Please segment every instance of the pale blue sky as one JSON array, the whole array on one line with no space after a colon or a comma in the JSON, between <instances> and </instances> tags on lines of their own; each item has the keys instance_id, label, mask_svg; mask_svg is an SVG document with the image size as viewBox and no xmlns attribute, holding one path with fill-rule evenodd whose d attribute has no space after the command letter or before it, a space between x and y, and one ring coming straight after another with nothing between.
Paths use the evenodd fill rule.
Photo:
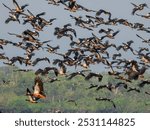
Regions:
<instances>
[{"instance_id":1,"label":"pale blue sky","mask_svg":"<svg viewBox=\"0 0 150 130\"><path fill-rule=\"evenodd\" d=\"M58 6L48 5L46 0L17 0L19 4L20 5L24 5L22 4L28 3L29 5L28 9L35 14L42 12L46 12L46 15L43 17L47 19L52 18L57 18L57 19L52 26L47 27L44 31L40 33L40 39L44 41L45 40L52 40L51 45L53 46L60 45L62 51L67 49L70 42L67 38L63 38L58 40L53 36L54 28L55 27L57 26L62 27L64 24L71 23L76 30L77 32L77 37L80 38L91 36L91 32L87 30L79 28L74 26L74 21L68 16L71 14L74 16L85 16L85 14L92 15L94 16L94 13L87 13L84 11L79 11L75 13L72 13L68 11L64 10L64 6ZM78 3L90 9L96 10L103 9L111 12L112 14L112 18L116 18L114 17L127 19L131 22L134 23L138 22L143 23L146 27L150 27L150 20L145 20L137 16L132 16L131 14L133 6L132 7L131 2L136 3L134 4L146 3L150 6L150 0L98 0L77 0ZM13 8L12 0L0 0L0 30L1 30L0 34L0 38L11 40L15 42L20 41L14 37L7 34L9 32L19 33L23 32L26 28L32 29L32 27L28 24L25 26L22 25L14 22L10 22L10 23L6 25L5 22L9 14L9 10L5 8L2 4L3 3L7 5L11 8ZM120 33L117 35L115 40L110 40L115 44L119 45L123 42L126 42L130 40L134 40L135 42L134 44L136 49L141 44L140 40L136 37L136 33L137 33L147 38L150 38L149 36L150 35L143 32L139 32L124 26L120 25L115 27L109 26L100 26L94 31L93 32L97 35L101 35L97 33L99 29L111 27L115 30L120 30ZM10 57L23 54L24 52L19 51L14 48L15 47L9 46L7 47L6 47L4 51L0 50L0 53L4 52ZM42 58L45 54L47 57L48 53L47 52L39 51L41 52L36 55ZM150 9L145 8L144 11L139 12L143 14L150 12ZM131 53L127 53L126 52L125 57L132 59ZM102 70L100 65L93 67L94 71L98 69ZM110 54L113 53L110 50ZM40 63L38 67L42 65ZM45 66L45 64L43 65L41 66Z\"/></svg>"}]
</instances>

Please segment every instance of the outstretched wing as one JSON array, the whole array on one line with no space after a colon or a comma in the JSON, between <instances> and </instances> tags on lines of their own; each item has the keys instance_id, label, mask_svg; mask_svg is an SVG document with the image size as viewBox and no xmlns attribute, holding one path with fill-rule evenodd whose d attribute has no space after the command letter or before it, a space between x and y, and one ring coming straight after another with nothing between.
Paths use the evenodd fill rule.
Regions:
<instances>
[{"instance_id":1,"label":"outstretched wing","mask_svg":"<svg viewBox=\"0 0 150 130\"><path fill-rule=\"evenodd\" d=\"M39 98L34 97L29 89L27 87L26 94L28 97L29 98L25 100L28 101L32 103L37 103L37 101Z\"/></svg>"},{"instance_id":2,"label":"outstretched wing","mask_svg":"<svg viewBox=\"0 0 150 130\"><path fill-rule=\"evenodd\" d=\"M139 8L134 8L132 11L132 15L136 14L135 13L138 9Z\"/></svg>"},{"instance_id":3,"label":"outstretched wing","mask_svg":"<svg viewBox=\"0 0 150 130\"><path fill-rule=\"evenodd\" d=\"M86 8L81 5L77 4L77 7L87 12L97 12L93 10L91 10Z\"/></svg>"},{"instance_id":4,"label":"outstretched wing","mask_svg":"<svg viewBox=\"0 0 150 130\"><path fill-rule=\"evenodd\" d=\"M27 9L27 11L31 16L35 17L31 11Z\"/></svg>"},{"instance_id":5,"label":"outstretched wing","mask_svg":"<svg viewBox=\"0 0 150 130\"><path fill-rule=\"evenodd\" d=\"M143 40L146 40L137 34L136 35L136 36Z\"/></svg>"},{"instance_id":6,"label":"outstretched wing","mask_svg":"<svg viewBox=\"0 0 150 130\"><path fill-rule=\"evenodd\" d=\"M34 81L35 82L34 87L34 94L36 90L37 93L39 93L43 91L43 83L41 78L37 76Z\"/></svg>"},{"instance_id":7,"label":"outstretched wing","mask_svg":"<svg viewBox=\"0 0 150 130\"><path fill-rule=\"evenodd\" d=\"M7 6L6 5L2 3L4 6L5 7L11 11L13 10Z\"/></svg>"},{"instance_id":8,"label":"outstretched wing","mask_svg":"<svg viewBox=\"0 0 150 130\"><path fill-rule=\"evenodd\" d=\"M26 7L30 5L28 4L24 4L26 5L22 5L21 8L22 10L26 8Z\"/></svg>"},{"instance_id":9,"label":"outstretched wing","mask_svg":"<svg viewBox=\"0 0 150 130\"><path fill-rule=\"evenodd\" d=\"M15 5L18 10L22 10L21 9L17 2L15 1L17 0L13 0L13 4Z\"/></svg>"},{"instance_id":10,"label":"outstretched wing","mask_svg":"<svg viewBox=\"0 0 150 130\"><path fill-rule=\"evenodd\" d=\"M135 7L139 7L137 5L131 2L131 4Z\"/></svg>"},{"instance_id":11,"label":"outstretched wing","mask_svg":"<svg viewBox=\"0 0 150 130\"><path fill-rule=\"evenodd\" d=\"M117 35L120 31L121 30L117 30L117 31L113 33L113 36Z\"/></svg>"},{"instance_id":12,"label":"outstretched wing","mask_svg":"<svg viewBox=\"0 0 150 130\"><path fill-rule=\"evenodd\" d=\"M43 86L43 81L42 80L38 75L35 79L35 83L33 87L34 93L32 94L36 97L41 98L45 98L45 96Z\"/></svg>"}]
</instances>

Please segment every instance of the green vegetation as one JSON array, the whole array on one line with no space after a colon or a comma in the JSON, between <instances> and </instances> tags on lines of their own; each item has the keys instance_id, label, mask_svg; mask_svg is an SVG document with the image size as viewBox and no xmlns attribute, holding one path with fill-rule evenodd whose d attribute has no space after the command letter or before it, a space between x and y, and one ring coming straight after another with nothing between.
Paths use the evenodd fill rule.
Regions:
<instances>
[{"instance_id":1,"label":"green vegetation","mask_svg":"<svg viewBox=\"0 0 150 130\"><path fill-rule=\"evenodd\" d=\"M55 110L59 110L63 112L100 112L98 113L105 112L121 112L119 113L126 112L150 112L150 95L146 95L145 92L146 91L150 92L150 85L145 85L142 89L137 86L140 81L133 81L133 83L127 84L131 87L135 87L141 90L140 94L134 91L132 92L127 92L127 90L123 88L119 88L118 94L115 94L106 89L102 89L98 91L95 90L95 88L91 89L87 89L91 83L96 84L105 84L109 81L116 83L119 80L115 80L111 77L104 73L104 77L101 83L94 79L93 80L85 81L83 77L77 76L71 80L68 80L66 77L60 76L57 78L61 81L56 81L52 83L45 82L44 85L45 92L47 96L46 99L40 99L38 103L33 104L24 100L28 98L25 94L27 87L31 89L34 83L34 76L35 78L34 72L13 72L18 68L10 67L1 67L0 70L0 112L20 112L18 113L28 112L54 112ZM104 97L111 98L116 105L115 109L110 102L100 101L96 101L95 98L97 97ZM68 100L75 100L77 104L76 106L74 102L68 102ZM146 73L145 78L149 78L150 75ZM44 82L47 77L42 77ZM6 80L6 83L2 82Z\"/></svg>"}]
</instances>

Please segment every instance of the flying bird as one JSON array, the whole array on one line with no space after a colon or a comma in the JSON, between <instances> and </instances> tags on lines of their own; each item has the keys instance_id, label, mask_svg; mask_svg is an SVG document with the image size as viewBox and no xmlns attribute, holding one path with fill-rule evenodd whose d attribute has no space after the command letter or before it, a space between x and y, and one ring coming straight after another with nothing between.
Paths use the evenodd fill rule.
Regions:
<instances>
[{"instance_id":1,"label":"flying bird","mask_svg":"<svg viewBox=\"0 0 150 130\"><path fill-rule=\"evenodd\" d=\"M29 96L29 100L34 102L38 101L36 100L43 98L41 99L46 98L46 96L44 92L43 83L42 79L38 76L36 76L34 80L33 92L32 94L28 88L27 89L27 95Z\"/></svg>"},{"instance_id":2,"label":"flying bird","mask_svg":"<svg viewBox=\"0 0 150 130\"><path fill-rule=\"evenodd\" d=\"M139 90L141 89L133 88L130 87L127 91L127 92L131 92L134 91L138 93L142 92Z\"/></svg>"},{"instance_id":3,"label":"flying bird","mask_svg":"<svg viewBox=\"0 0 150 130\"><path fill-rule=\"evenodd\" d=\"M75 29L72 28L70 27L71 26L71 24L65 24L63 28L55 27L54 35L56 35L58 39L62 38L64 35L65 37L69 37L71 41L73 40L73 35L76 37L76 32ZM73 33L73 35L69 33ZM68 33L68 32L70 32Z\"/></svg>"},{"instance_id":4,"label":"flying bird","mask_svg":"<svg viewBox=\"0 0 150 130\"><path fill-rule=\"evenodd\" d=\"M68 75L67 74L67 79L71 79L76 76L79 75L83 76L84 78L85 76L86 75L82 72L85 72L89 70L83 70L81 71L74 72Z\"/></svg>"},{"instance_id":5,"label":"flying bird","mask_svg":"<svg viewBox=\"0 0 150 130\"><path fill-rule=\"evenodd\" d=\"M120 32L120 30L116 30L118 31L112 32L109 31L105 34L107 35L102 36L101 39L102 40L106 37L111 38L109 39L114 39L116 35Z\"/></svg>"},{"instance_id":6,"label":"flying bird","mask_svg":"<svg viewBox=\"0 0 150 130\"><path fill-rule=\"evenodd\" d=\"M106 88L110 91L116 94L117 94L119 88L122 87L126 89L128 88L127 84L122 82L119 82L116 84L109 83L105 85L99 85L96 90L97 90L97 91L101 89Z\"/></svg>"},{"instance_id":7,"label":"flying bird","mask_svg":"<svg viewBox=\"0 0 150 130\"><path fill-rule=\"evenodd\" d=\"M88 80L92 78L93 77L99 78L98 79L98 81L101 81L103 77L100 73L96 73L90 72L89 74L85 76L85 80Z\"/></svg>"},{"instance_id":8,"label":"flying bird","mask_svg":"<svg viewBox=\"0 0 150 130\"><path fill-rule=\"evenodd\" d=\"M144 41L141 42L146 43L150 43L150 39L145 39L139 35L137 33L136 35L136 36Z\"/></svg>"},{"instance_id":9,"label":"flying bird","mask_svg":"<svg viewBox=\"0 0 150 130\"><path fill-rule=\"evenodd\" d=\"M97 101L104 101L109 102L114 106L112 107L116 108L116 106L113 100L109 98L105 98L99 97L94 99Z\"/></svg>"},{"instance_id":10,"label":"flying bird","mask_svg":"<svg viewBox=\"0 0 150 130\"><path fill-rule=\"evenodd\" d=\"M13 3L16 8L17 9L13 9L16 13L20 13L24 12L24 9L28 6L30 5L28 4L27 4L20 6L17 2L16 0L13 0Z\"/></svg>"},{"instance_id":11,"label":"flying bird","mask_svg":"<svg viewBox=\"0 0 150 130\"><path fill-rule=\"evenodd\" d=\"M146 19L150 19L150 13L148 13L144 15L136 14L136 15Z\"/></svg>"},{"instance_id":12,"label":"flying bird","mask_svg":"<svg viewBox=\"0 0 150 130\"><path fill-rule=\"evenodd\" d=\"M131 3L134 7L132 11L132 15L136 14L135 13L135 12L140 11L144 9L146 6L148 9L148 5L145 3L144 3L137 5L133 3Z\"/></svg>"},{"instance_id":13,"label":"flying bird","mask_svg":"<svg viewBox=\"0 0 150 130\"><path fill-rule=\"evenodd\" d=\"M32 62L32 66L35 66L38 62L43 61L47 61L50 65L50 61L49 58L45 57L43 58L37 58Z\"/></svg>"},{"instance_id":14,"label":"flying bird","mask_svg":"<svg viewBox=\"0 0 150 130\"><path fill-rule=\"evenodd\" d=\"M100 9L100 10L96 12L96 16L100 16L102 14L108 15L108 20L111 20L111 13L102 9Z\"/></svg>"},{"instance_id":15,"label":"flying bird","mask_svg":"<svg viewBox=\"0 0 150 130\"><path fill-rule=\"evenodd\" d=\"M60 0L60 4L61 3L66 6L65 10L69 10L71 12L75 12L80 9L81 10L83 10L87 12L96 12L93 10L91 10L84 7L76 2L76 0Z\"/></svg>"},{"instance_id":16,"label":"flying bird","mask_svg":"<svg viewBox=\"0 0 150 130\"><path fill-rule=\"evenodd\" d=\"M150 84L150 80L145 79L147 80L143 80L139 83L139 87L143 87L147 84Z\"/></svg>"}]
</instances>

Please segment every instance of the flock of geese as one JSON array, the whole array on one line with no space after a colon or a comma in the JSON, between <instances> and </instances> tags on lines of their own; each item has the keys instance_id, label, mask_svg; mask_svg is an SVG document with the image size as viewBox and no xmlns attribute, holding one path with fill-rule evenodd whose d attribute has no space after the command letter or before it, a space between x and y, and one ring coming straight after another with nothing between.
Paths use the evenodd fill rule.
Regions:
<instances>
[{"instance_id":1,"label":"flock of geese","mask_svg":"<svg viewBox=\"0 0 150 130\"><path fill-rule=\"evenodd\" d=\"M89 9L81 5L75 0L46 0L50 5L57 6L63 6L65 10L70 12L70 18L74 21L75 25L90 32L91 32L91 37L83 38L79 38L76 30L71 23L67 23L62 26L54 28L54 35L57 39L61 39L63 37L67 38L70 42L70 48L64 53L59 52L60 48L59 45L53 46L49 44L50 40L46 41L42 41L39 39L40 33L45 28L54 24L57 19L55 18L48 19L48 20L44 18L45 12L34 14L28 9L29 4L20 5L16 0L12 0L15 8L11 8L7 5L3 3L3 6L8 9L9 16L5 21L6 25L12 22L16 22L23 25L29 24L33 28L32 30L28 29L24 30L21 34L17 34L12 32L8 32L8 34L20 39L20 42L15 42L5 39L0 39L0 50L4 50L4 46L11 45L16 47L25 51L24 56L7 57L4 53L0 53L0 60L3 61L3 64L14 66L17 64L28 66L36 66L39 62L44 61L50 65L42 69L40 68L35 71L35 83L33 87L33 91L32 93L28 87L26 91L26 95L30 98L26 100L33 103L37 103L38 100L46 97L43 86L43 82L41 76L46 76L50 73L54 73L55 77L49 77L49 82L60 81L56 78L60 75L64 75L69 80L79 75L85 78L85 80L89 80L93 78L97 79L100 84L97 85L91 84L88 89L96 88L97 92L105 88L112 92L117 93L119 87L123 87L129 92L134 91L140 93L140 88L145 86L146 84L150 84L150 80L145 78L143 76L150 66L150 53L149 49L150 43L150 39L147 39L137 33L136 35L141 45L136 51L134 47L137 44L132 40L124 42L119 46L111 42L111 39L115 39L115 38L120 32L120 30L115 30L110 27L117 26L121 25L136 30L137 32L141 31L147 34L150 34L150 27L146 27L143 23L138 22L134 23L122 18L113 18L113 14L106 10L101 9L97 11ZM106 69L109 75L113 76L115 79L119 79L117 84L107 83L109 84L101 84L104 76L100 73L95 73L90 70L90 65L103 65ZM146 3L137 4L131 3L133 10L131 10L131 15L147 20L150 20L150 12L146 14L142 14L142 12L145 8L149 8ZM45 57L41 58L33 58L39 50L47 51L49 54L53 54L61 58L57 58L51 61L50 56ZM110 102L116 109L116 106L112 99L105 97L98 97L94 100ZM139 88L133 88L127 86L134 80L140 80ZM122 52L126 53L130 52L137 58L131 59L125 58L122 56ZM81 16L78 17L73 14L78 11L88 12L85 14L86 20ZM77 68L82 68L81 70L76 72L68 73L67 68L70 67L74 67L77 71ZM100 28L98 32L99 35L94 35L93 29ZM26 69L20 69L14 71L20 71L27 72L32 70ZM109 28L106 29L102 28L101 25L105 25ZM113 54L110 50L111 49L118 53ZM68 102L76 102L72 100L68 100ZM146 92L144 93L150 95L150 92Z\"/></svg>"}]
</instances>

